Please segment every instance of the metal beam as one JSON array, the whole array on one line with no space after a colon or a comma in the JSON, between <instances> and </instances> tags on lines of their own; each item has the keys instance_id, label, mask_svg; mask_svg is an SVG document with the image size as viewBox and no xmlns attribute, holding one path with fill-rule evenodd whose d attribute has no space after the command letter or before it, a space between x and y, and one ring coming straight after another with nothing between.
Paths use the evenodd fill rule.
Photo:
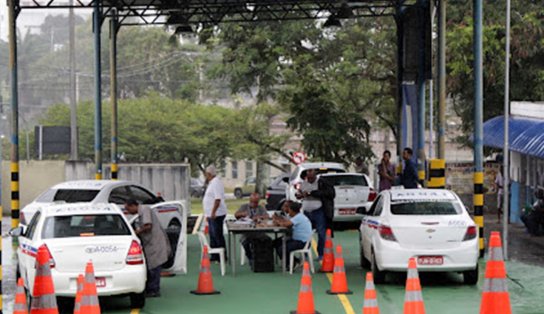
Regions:
<instances>
[{"instance_id":1,"label":"metal beam","mask_svg":"<svg viewBox=\"0 0 544 314\"><path fill-rule=\"evenodd\" d=\"M95 165L96 169L95 174L95 179L99 180L102 179L102 123L101 100L101 35L102 11L99 0L95 0L94 4L93 21L94 43L94 48L95 84L95 131L94 135L95 139Z\"/></svg>"},{"instance_id":2,"label":"metal beam","mask_svg":"<svg viewBox=\"0 0 544 314\"><path fill-rule=\"evenodd\" d=\"M115 180L118 179L118 152L117 148L118 142L118 117L117 88L117 36L119 28L117 16L110 19L110 99L112 108L111 127L111 179Z\"/></svg>"}]
</instances>

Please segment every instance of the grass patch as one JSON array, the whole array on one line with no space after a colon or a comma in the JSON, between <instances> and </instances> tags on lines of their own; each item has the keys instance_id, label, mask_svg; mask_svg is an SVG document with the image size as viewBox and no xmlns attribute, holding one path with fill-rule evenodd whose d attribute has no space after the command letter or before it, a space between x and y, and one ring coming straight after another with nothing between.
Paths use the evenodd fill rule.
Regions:
<instances>
[{"instance_id":1,"label":"grass patch","mask_svg":"<svg viewBox=\"0 0 544 314\"><path fill-rule=\"evenodd\" d=\"M241 199L228 199L225 201L227 206L228 212L232 214L243 204L244 204L248 203L249 199L247 198L243 198ZM202 214L203 210L202 203L202 199L200 198L191 198L191 214L193 215ZM260 204L264 206L264 200L262 200Z\"/></svg>"}]
</instances>

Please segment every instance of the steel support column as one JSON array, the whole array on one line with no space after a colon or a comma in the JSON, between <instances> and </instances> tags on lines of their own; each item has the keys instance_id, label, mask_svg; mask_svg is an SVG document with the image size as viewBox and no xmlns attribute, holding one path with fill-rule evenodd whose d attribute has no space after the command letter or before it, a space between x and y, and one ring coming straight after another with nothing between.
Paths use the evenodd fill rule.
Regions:
<instances>
[{"instance_id":1,"label":"steel support column","mask_svg":"<svg viewBox=\"0 0 544 314\"><path fill-rule=\"evenodd\" d=\"M400 5L397 8L395 17L396 27L397 60L397 130L396 138L397 146L397 150L398 162L396 171L399 175L402 170L402 153L403 147L401 146L402 132L402 117L403 95L403 86L402 86L404 74L404 24L403 11Z\"/></svg>"},{"instance_id":2,"label":"steel support column","mask_svg":"<svg viewBox=\"0 0 544 314\"><path fill-rule=\"evenodd\" d=\"M438 91L438 134L437 157L440 159L445 159L445 128L446 124L445 120L446 98L446 8L447 0L438 0L437 18L438 20L438 36L437 55Z\"/></svg>"},{"instance_id":3,"label":"steel support column","mask_svg":"<svg viewBox=\"0 0 544 314\"><path fill-rule=\"evenodd\" d=\"M118 180L118 152L117 148L118 142L118 117L117 88L117 36L119 28L117 15L115 14L113 18L110 19L110 97L112 109L111 126L111 179Z\"/></svg>"},{"instance_id":4,"label":"steel support column","mask_svg":"<svg viewBox=\"0 0 544 314\"><path fill-rule=\"evenodd\" d=\"M482 40L483 26L483 0L473 0L473 33L474 73L474 142L474 201L474 219L479 227L479 242L480 256L483 257L485 248L484 237L484 226L483 207L484 203L483 186L484 177L483 168L483 65L482 52L483 44Z\"/></svg>"},{"instance_id":5,"label":"steel support column","mask_svg":"<svg viewBox=\"0 0 544 314\"><path fill-rule=\"evenodd\" d=\"M95 179L99 180L102 179L102 125L101 102L101 27L102 17L101 0L95 0L94 3L93 22L94 42L94 48L95 84L95 156L95 167L96 165Z\"/></svg>"},{"instance_id":6,"label":"steel support column","mask_svg":"<svg viewBox=\"0 0 544 314\"><path fill-rule=\"evenodd\" d=\"M418 132L417 136L418 142L417 150L418 168L418 178L421 184L425 186L425 164L426 160L425 149L425 99L426 87L425 68L426 58L425 60L426 40L425 23L426 19L421 15L429 13L425 10L426 6L426 0L418 0L419 24L419 35L418 75L417 79L418 91L418 99L417 103L418 109L418 118L417 116Z\"/></svg>"},{"instance_id":7,"label":"steel support column","mask_svg":"<svg viewBox=\"0 0 544 314\"><path fill-rule=\"evenodd\" d=\"M511 33L510 35L511 21L511 0L506 0L506 31L505 54L505 79L504 102L504 129L503 164L503 215L502 228L503 250L504 259L508 260L508 229L510 201L509 196L510 172L509 138L509 128L510 106L510 96L509 92L510 82L510 41Z\"/></svg>"},{"instance_id":8,"label":"steel support column","mask_svg":"<svg viewBox=\"0 0 544 314\"><path fill-rule=\"evenodd\" d=\"M75 50L75 18L74 9L73 7L69 9L69 53L70 75L70 159L74 160L78 160L78 143L77 120L76 86L76 73ZM73 6L73 0L70 0L70 5Z\"/></svg>"}]
</instances>

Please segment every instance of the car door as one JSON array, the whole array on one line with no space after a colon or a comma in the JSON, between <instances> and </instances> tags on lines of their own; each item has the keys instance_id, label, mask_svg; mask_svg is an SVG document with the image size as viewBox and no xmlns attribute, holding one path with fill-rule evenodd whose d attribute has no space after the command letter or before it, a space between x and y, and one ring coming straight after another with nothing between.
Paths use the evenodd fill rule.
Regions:
<instances>
[{"instance_id":1,"label":"car door","mask_svg":"<svg viewBox=\"0 0 544 314\"><path fill-rule=\"evenodd\" d=\"M19 244L17 251L18 259L19 261L20 273L24 280L28 285L29 279L28 277L29 271L33 271L35 263L35 255L36 257L38 246L34 243L36 236L36 232L37 226L42 214L39 210L34 215L27 228L24 234L20 236L18 240Z\"/></svg>"},{"instance_id":2,"label":"car door","mask_svg":"<svg viewBox=\"0 0 544 314\"><path fill-rule=\"evenodd\" d=\"M111 190L110 194L108 197L108 201L109 203L113 203L118 205L123 206L128 199L131 198L130 193L127 186L120 186Z\"/></svg>"},{"instance_id":3,"label":"car door","mask_svg":"<svg viewBox=\"0 0 544 314\"><path fill-rule=\"evenodd\" d=\"M370 260L370 255L371 249L374 239L374 237L378 236L378 228L381 222L381 215L383 210L385 195L383 194L378 197L378 198L373 204L367 216L365 216L366 221L365 222L365 232L364 237L366 240L364 243L364 248L365 254L368 254L367 258Z\"/></svg>"},{"instance_id":4,"label":"car door","mask_svg":"<svg viewBox=\"0 0 544 314\"><path fill-rule=\"evenodd\" d=\"M370 208L365 214L362 219L362 229L361 227L362 236L361 234L362 240L362 245L366 256L368 254L365 252L369 252L370 248L371 238L370 240L371 234L370 230L371 226L369 224L372 219L373 215L374 212L378 203L382 197L382 195L379 195L377 199L375 200Z\"/></svg>"}]
</instances>

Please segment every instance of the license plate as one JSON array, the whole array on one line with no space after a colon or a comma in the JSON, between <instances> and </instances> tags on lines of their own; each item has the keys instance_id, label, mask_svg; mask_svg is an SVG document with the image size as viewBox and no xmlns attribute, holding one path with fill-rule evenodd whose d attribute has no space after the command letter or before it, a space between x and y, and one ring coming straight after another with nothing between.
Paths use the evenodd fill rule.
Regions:
<instances>
[{"instance_id":1,"label":"license plate","mask_svg":"<svg viewBox=\"0 0 544 314\"><path fill-rule=\"evenodd\" d=\"M96 283L96 287L98 288L102 288L106 287L106 278L104 277L96 277L95 281Z\"/></svg>"},{"instance_id":2,"label":"license plate","mask_svg":"<svg viewBox=\"0 0 544 314\"><path fill-rule=\"evenodd\" d=\"M442 265L443 263L443 256L419 256L418 259L418 264L421 265Z\"/></svg>"},{"instance_id":3,"label":"license plate","mask_svg":"<svg viewBox=\"0 0 544 314\"><path fill-rule=\"evenodd\" d=\"M354 208L340 208L339 211L339 215L352 215L356 214L356 209Z\"/></svg>"}]
</instances>

